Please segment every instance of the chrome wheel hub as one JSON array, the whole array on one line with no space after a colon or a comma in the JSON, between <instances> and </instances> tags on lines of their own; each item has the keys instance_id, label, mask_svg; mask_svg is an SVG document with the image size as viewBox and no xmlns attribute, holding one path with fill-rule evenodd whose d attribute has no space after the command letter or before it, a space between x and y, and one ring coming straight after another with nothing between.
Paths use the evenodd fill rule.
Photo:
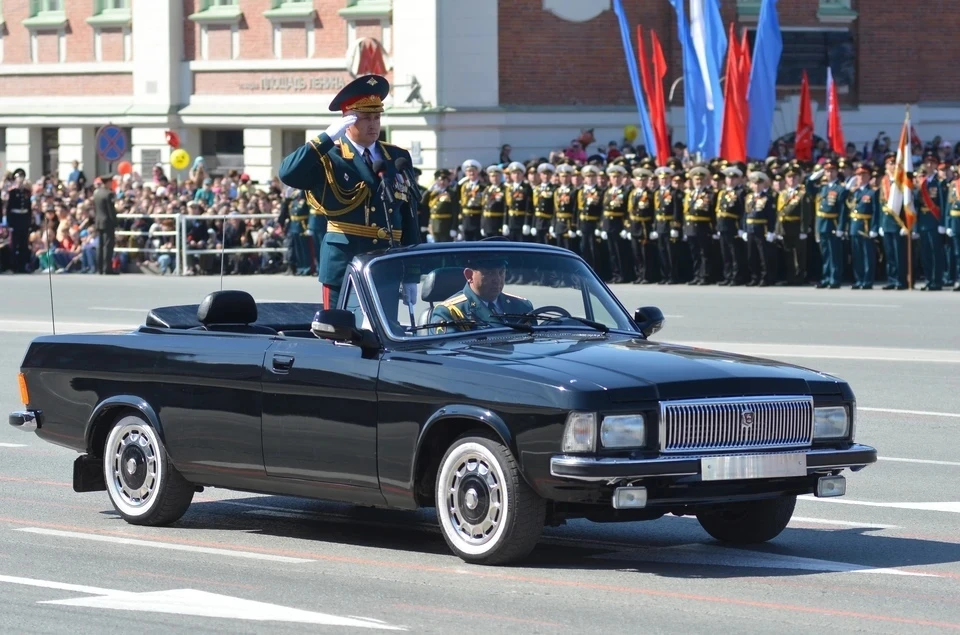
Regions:
<instances>
[{"instance_id":1,"label":"chrome wheel hub","mask_svg":"<svg viewBox=\"0 0 960 635\"><path fill-rule=\"evenodd\" d=\"M476 508L479 502L478 494L475 489L471 488L465 493L464 501L468 509L472 510Z\"/></svg>"},{"instance_id":2,"label":"chrome wheel hub","mask_svg":"<svg viewBox=\"0 0 960 635\"><path fill-rule=\"evenodd\" d=\"M478 452L466 452L456 460L454 468L450 470L444 484L445 498L444 504L450 524L460 539L474 546L483 545L494 537L503 518L504 510L504 498L503 485L498 479L496 471L489 458Z\"/></svg>"},{"instance_id":3,"label":"chrome wheel hub","mask_svg":"<svg viewBox=\"0 0 960 635\"><path fill-rule=\"evenodd\" d=\"M112 447L108 449L111 457L113 486L115 491L127 506L134 507L142 507L152 502L159 481L158 462L158 447L151 432L146 430L140 425L127 425L119 432Z\"/></svg>"}]
</instances>

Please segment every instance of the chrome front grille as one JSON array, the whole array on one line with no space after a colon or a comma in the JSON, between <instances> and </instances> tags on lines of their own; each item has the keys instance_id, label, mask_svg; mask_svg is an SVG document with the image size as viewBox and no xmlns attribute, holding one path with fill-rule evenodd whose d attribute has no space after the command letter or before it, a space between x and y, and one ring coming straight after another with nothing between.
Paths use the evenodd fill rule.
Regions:
<instances>
[{"instance_id":1,"label":"chrome front grille","mask_svg":"<svg viewBox=\"0 0 960 635\"><path fill-rule=\"evenodd\" d=\"M663 401L660 407L660 446L662 452L673 453L704 451L801 447L810 445L812 441L814 418L813 398L808 396L775 396L751 398L727 398Z\"/></svg>"}]
</instances>

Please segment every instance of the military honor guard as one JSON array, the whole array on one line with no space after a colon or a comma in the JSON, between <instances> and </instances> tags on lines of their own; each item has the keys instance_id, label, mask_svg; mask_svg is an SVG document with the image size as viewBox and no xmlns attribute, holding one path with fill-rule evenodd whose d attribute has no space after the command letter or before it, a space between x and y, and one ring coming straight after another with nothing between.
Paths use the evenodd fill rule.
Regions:
<instances>
[{"instance_id":1,"label":"military honor guard","mask_svg":"<svg viewBox=\"0 0 960 635\"><path fill-rule=\"evenodd\" d=\"M602 218L603 202L603 191L598 184L600 170L596 166L588 164L582 168L581 173L584 182L577 194L577 234L580 239L580 255L594 271L598 269L597 247L600 236L599 224Z\"/></svg>"},{"instance_id":2,"label":"military honor guard","mask_svg":"<svg viewBox=\"0 0 960 635\"><path fill-rule=\"evenodd\" d=\"M748 175L751 191L746 195L742 237L747 243L747 258L751 276L747 286L767 286L771 285L772 244L776 236L773 231L776 221L776 193L771 190L771 178L765 171L757 170Z\"/></svg>"},{"instance_id":3,"label":"military honor guard","mask_svg":"<svg viewBox=\"0 0 960 635\"><path fill-rule=\"evenodd\" d=\"M817 288L839 289L841 285L844 267L843 238L846 215L848 191L838 178L838 169L837 162L828 158L823 164L822 169L813 173L807 181L807 186L817 190L816 201L817 234L822 260L822 276ZM816 183L822 174L821 184Z\"/></svg>"},{"instance_id":4,"label":"military honor guard","mask_svg":"<svg viewBox=\"0 0 960 635\"><path fill-rule=\"evenodd\" d=\"M297 275L309 275L312 268L312 259L310 255L307 231L307 224L310 218L310 208L307 202L305 192L295 190L287 193L282 200L278 223L284 230L285 263L288 274Z\"/></svg>"},{"instance_id":5,"label":"military honor guard","mask_svg":"<svg viewBox=\"0 0 960 635\"><path fill-rule=\"evenodd\" d=\"M878 193L870 186L871 170L866 166L862 164L855 167L855 175L859 181L850 194L851 206L848 225L850 237L854 280L853 289L872 289L875 277L876 259L876 245L874 239L878 237L880 210Z\"/></svg>"},{"instance_id":6,"label":"military honor guard","mask_svg":"<svg viewBox=\"0 0 960 635\"><path fill-rule=\"evenodd\" d=\"M679 250L680 232L682 228L683 192L673 183L674 169L663 165L654 172L660 184L654 195L655 227L649 238L657 241L661 278L658 284L678 284L681 266L679 260L680 248Z\"/></svg>"},{"instance_id":7,"label":"military honor guard","mask_svg":"<svg viewBox=\"0 0 960 635\"><path fill-rule=\"evenodd\" d=\"M627 233L631 243L635 277L634 284L649 284L655 281L659 270L657 259L657 243L649 238L654 229L654 211L653 207L654 197L653 183L654 175L648 167L637 167L632 170L634 186L630 193L628 209L629 225Z\"/></svg>"},{"instance_id":8,"label":"military honor guard","mask_svg":"<svg viewBox=\"0 0 960 635\"><path fill-rule=\"evenodd\" d=\"M805 284L807 269L807 237L812 221L809 217L809 208L805 204L805 189L800 182L800 168L792 164L785 167L783 174L783 184L777 198L777 218L776 233L781 240L786 268L786 278L776 284L782 286L797 286Z\"/></svg>"},{"instance_id":9,"label":"military honor guard","mask_svg":"<svg viewBox=\"0 0 960 635\"><path fill-rule=\"evenodd\" d=\"M554 194L558 186L552 182L556 169L551 163L543 162L536 167L536 174L539 182L532 190L532 197L533 219L531 226L531 235L536 243L547 244L556 240L553 227L555 208Z\"/></svg>"},{"instance_id":10,"label":"military honor guard","mask_svg":"<svg viewBox=\"0 0 960 635\"><path fill-rule=\"evenodd\" d=\"M554 214L553 233L559 246L575 252L579 250L577 242L577 227L576 218L578 195L577 189L573 182L574 166L564 163L558 166L556 170L558 181L554 194Z\"/></svg>"},{"instance_id":11,"label":"military honor guard","mask_svg":"<svg viewBox=\"0 0 960 635\"><path fill-rule=\"evenodd\" d=\"M887 282L883 290L900 290L907 289L907 242L910 238L902 209L895 213L889 205L891 191L895 184L895 170L896 154L891 152L885 156L885 174L881 180L878 195L881 214L878 223L878 232L882 239Z\"/></svg>"},{"instance_id":12,"label":"military honor guard","mask_svg":"<svg viewBox=\"0 0 960 635\"><path fill-rule=\"evenodd\" d=\"M486 237L498 235L507 235L506 214L506 187L503 181L503 168L495 164L488 167L486 171L490 183L484 188L482 196L482 204L483 208L481 224L481 236Z\"/></svg>"},{"instance_id":13,"label":"military honor guard","mask_svg":"<svg viewBox=\"0 0 960 635\"><path fill-rule=\"evenodd\" d=\"M485 185L481 179L481 166L478 161L471 159L464 161L461 167L465 175L458 183L458 197L460 220L460 231L464 241L472 241L479 240L482 236L483 197Z\"/></svg>"},{"instance_id":14,"label":"military honor guard","mask_svg":"<svg viewBox=\"0 0 960 635\"><path fill-rule=\"evenodd\" d=\"M611 276L610 283L622 283L628 277L625 273L625 260L629 252L626 248L627 242L623 235L626 227L630 193L631 187L626 177L627 171L621 164L611 164L606 171L611 182L604 192L603 201L603 215L601 223L601 238L606 244L605 252L607 256Z\"/></svg>"},{"instance_id":15,"label":"military honor guard","mask_svg":"<svg viewBox=\"0 0 960 635\"><path fill-rule=\"evenodd\" d=\"M743 284L743 278L747 270L744 256L745 250L737 240L741 233L741 228L744 211L745 192L740 181L744 175L742 170L737 166L731 165L722 169L725 185L717 195L715 205L716 226L719 237L721 257L723 268L723 278L719 286L738 286Z\"/></svg>"},{"instance_id":16,"label":"military honor guard","mask_svg":"<svg viewBox=\"0 0 960 635\"><path fill-rule=\"evenodd\" d=\"M707 184L711 176L707 167L697 166L687 172L692 185L685 191L683 200L684 236L688 244L692 258L693 270L693 277L687 284L694 285L709 285L711 262L710 254L714 232L714 192Z\"/></svg>"},{"instance_id":17,"label":"military honor guard","mask_svg":"<svg viewBox=\"0 0 960 635\"><path fill-rule=\"evenodd\" d=\"M456 193L451 190L451 174L449 170L442 169L435 172L435 181L423 195L423 204L429 215L428 220L429 234L433 242L449 242L457 238L457 212Z\"/></svg>"},{"instance_id":18,"label":"military honor guard","mask_svg":"<svg viewBox=\"0 0 960 635\"><path fill-rule=\"evenodd\" d=\"M532 190L530 184L525 179L526 168L523 164L515 161L509 164L506 171L510 182L505 186L506 206L506 230L505 235L509 237L511 241L521 242L530 235L532 202Z\"/></svg>"},{"instance_id":19,"label":"military honor guard","mask_svg":"<svg viewBox=\"0 0 960 635\"><path fill-rule=\"evenodd\" d=\"M319 135L283 159L279 171L280 180L291 187L304 190L309 204L328 219L320 251L318 277L323 286L323 303L326 308L336 308L347 265L358 254L397 245L409 245L418 243L421 235L416 211L421 196L408 170L398 171L396 162L403 157L407 166L412 165L409 153L404 149L379 141L383 100L389 92L389 82L380 75L363 75L344 87L330 103L329 110L342 113L340 118ZM402 298L409 306L415 302L416 283L404 280ZM380 174L373 171L376 162L382 162Z\"/></svg>"},{"instance_id":20,"label":"military honor guard","mask_svg":"<svg viewBox=\"0 0 960 635\"><path fill-rule=\"evenodd\" d=\"M955 179L947 186L947 210L945 216L945 234L947 238L949 247L953 253L952 263L954 270L950 273L949 278L955 280L954 291L960 291L960 179Z\"/></svg>"},{"instance_id":21,"label":"military honor guard","mask_svg":"<svg viewBox=\"0 0 960 635\"><path fill-rule=\"evenodd\" d=\"M915 230L919 236L920 257L927 284L920 289L926 291L937 291L942 289L944 262L944 250L941 235L946 233L946 227L943 221L943 210L945 206L945 191L933 168L938 160L935 154L927 152L924 157L924 169L926 174L918 174L914 199L917 209L917 216Z\"/></svg>"},{"instance_id":22,"label":"military honor guard","mask_svg":"<svg viewBox=\"0 0 960 635\"><path fill-rule=\"evenodd\" d=\"M14 273L28 273L32 255L30 250L29 235L32 219L30 193L25 184L26 174L22 168L16 168L13 173L11 182L5 184L5 215L7 224L12 233L12 261Z\"/></svg>"}]
</instances>

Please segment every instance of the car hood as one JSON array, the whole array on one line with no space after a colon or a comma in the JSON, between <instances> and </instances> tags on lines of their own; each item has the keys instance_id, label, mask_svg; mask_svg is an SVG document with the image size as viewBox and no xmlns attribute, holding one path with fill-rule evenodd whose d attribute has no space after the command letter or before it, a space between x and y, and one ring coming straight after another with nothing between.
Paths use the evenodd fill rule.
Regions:
<instances>
[{"instance_id":1,"label":"car hood","mask_svg":"<svg viewBox=\"0 0 960 635\"><path fill-rule=\"evenodd\" d=\"M783 362L700 348L655 342L611 333L607 336L551 337L539 334L536 338L521 341L467 342L443 347L443 354L463 362L469 361L491 365L490 373L537 376L551 384L559 377L568 378L582 389L600 388L608 392L612 401L746 395L840 394L842 381L829 375Z\"/></svg>"}]
</instances>

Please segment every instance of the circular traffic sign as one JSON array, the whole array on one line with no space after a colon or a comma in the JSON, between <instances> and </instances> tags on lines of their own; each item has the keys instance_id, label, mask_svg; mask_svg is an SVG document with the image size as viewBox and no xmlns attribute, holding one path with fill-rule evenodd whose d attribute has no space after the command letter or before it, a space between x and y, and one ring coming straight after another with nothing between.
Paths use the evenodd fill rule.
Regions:
<instances>
[{"instance_id":1,"label":"circular traffic sign","mask_svg":"<svg viewBox=\"0 0 960 635\"><path fill-rule=\"evenodd\" d=\"M116 161L123 157L126 153L128 146L126 135L123 130L116 126L112 125L108 125L101 128L98 132L96 138L96 144L98 155L104 160L110 162Z\"/></svg>"}]
</instances>

